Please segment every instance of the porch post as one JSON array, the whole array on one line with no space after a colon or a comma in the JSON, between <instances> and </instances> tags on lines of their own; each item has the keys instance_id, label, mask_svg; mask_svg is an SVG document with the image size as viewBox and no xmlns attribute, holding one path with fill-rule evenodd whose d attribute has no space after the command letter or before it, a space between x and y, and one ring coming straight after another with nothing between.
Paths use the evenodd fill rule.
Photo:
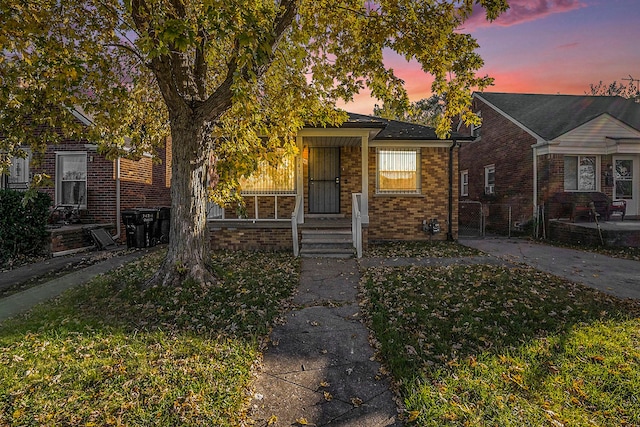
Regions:
<instances>
[{"instance_id":1,"label":"porch post","mask_svg":"<svg viewBox=\"0 0 640 427\"><path fill-rule=\"evenodd\" d=\"M369 188L368 177L368 140L369 136L367 132L367 135L361 137L361 167L362 185L361 194L362 192L361 201L361 212L362 224L369 224L368 203L368 194Z\"/></svg>"},{"instance_id":2,"label":"porch post","mask_svg":"<svg viewBox=\"0 0 640 427\"><path fill-rule=\"evenodd\" d=\"M296 139L296 143L299 153L297 157L296 168L296 179L297 197L301 198L300 208L298 212L297 221L298 224L304 224L304 192L303 159L303 137L297 134Z\"/></svg>"}]
</instances>

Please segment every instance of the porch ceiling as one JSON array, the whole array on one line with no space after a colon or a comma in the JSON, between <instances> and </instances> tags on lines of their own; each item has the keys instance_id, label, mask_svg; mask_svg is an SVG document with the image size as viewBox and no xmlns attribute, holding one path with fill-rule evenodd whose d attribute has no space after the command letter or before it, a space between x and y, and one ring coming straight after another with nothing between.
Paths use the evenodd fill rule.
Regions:
<instances>
[{"instance_id":1,"label":"porch ceiling","mask_svg":"<svg viewBox=\"0 0 640 427\"><path fill-rule=\"evenodd\" d=\"M350 147L356 147L361 146L362 141L361 137L345 136L315 136L311 137L303 137L303 144L312 147L341 147L345 146Z\"/></svg>"}]
</instances>

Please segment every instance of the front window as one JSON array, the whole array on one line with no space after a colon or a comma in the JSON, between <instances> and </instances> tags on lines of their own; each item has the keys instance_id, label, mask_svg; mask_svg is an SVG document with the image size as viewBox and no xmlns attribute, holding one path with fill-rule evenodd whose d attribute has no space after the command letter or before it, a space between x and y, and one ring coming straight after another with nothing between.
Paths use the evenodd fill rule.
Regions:
<instances>
[{"instance_id":1,"label":"front window","mask_svg":"<svg viewBox=\"0 0 640 427\"><path fill-rule=\"evenodd\" d=\"M564 187L565 191L596 191L596 156L564 156Z\"/></svg>"},{"instance_id":2,"label":"front window","mask_svg":"<svg viewBox=\"0 0 640 427\"><path fill-rule=\"evenodd\" d=\"M376 193L404 194L419 194L421 190L420 183L420 149L388 149L386 148L377 150L377 168Z\"/></svg>"},{"instance_id":3,"label":"front window","mask_svg":"<svg viewBox=\"0 0 640 427\"><path fill-rule=\"evenodd\" d=\"M466 170L461 172L460 179L460 190L461 196L468 196L468 170Z\"/></svg>"},{"instance_id":4,"label":"front window","mask_svg":"<svg viewBox=\"0 0 640 427\"><path fill-rule=\"evenodd\" d=\"M239 180L240 187L243 195L262 195L269 194L273 195L280 194L296 194L296 174L295 167L296 163L295 156L291 155L283 158L278 165L274 166L265 161L261 161L258 166L257 170L248 177L241 177Z\"/></svg>"},{"instance_id":5,"label":"front window","mask_svg":"<svg viewBox=\"0 0 640 427\"><path fill-rule=\"evenodd\" d=\"M495 193L495 165L485 166L484 180L485 184L485 194L489 195Z\"/></svg>"},{"instance_id":6,"label":"front window","mask_svg":"<svg viewBox=\"0 0 640 427\"><path fill-rule=\"evenodd\" d=\"M56 205L81 207L86 208L87 200L86 194L87 184L87 157L85 152L75 153L74 152L66 153L57 153L56 166Z\"/></svg>"}]
</instances>

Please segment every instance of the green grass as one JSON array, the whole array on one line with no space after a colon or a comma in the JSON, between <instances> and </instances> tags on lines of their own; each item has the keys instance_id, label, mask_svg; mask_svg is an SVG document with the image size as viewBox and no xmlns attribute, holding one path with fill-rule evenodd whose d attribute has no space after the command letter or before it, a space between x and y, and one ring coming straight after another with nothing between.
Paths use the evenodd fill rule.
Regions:
<instances>
[{"instance_id":1,"label":"green grass","mask_svg":"<svg viewBox=\"0 0 640 427\"><path fill-rule=\"evenodd\" d=\"M407 418L422 426L640 426L640 306L637 302L623 301L530 269L480 265L476 266L380 268L369 269L363 278L365 313L377 339L378 353L397 384L406 408Z\"/></svg>"},{"instance_id":2,"label":"green grass","mask_svg":"<svg viewBox=\"0 0 640 427\"><path fill-rule=\"evenodd\" d=\"M209 287L186 282L179 288L144 288L139 287L159 266L163 254L158 252L69 292L54 302L38 307L25 317L9 320L0 325L0 426L43 425L103 426L114 425L201 426L236 426L241 424L253 367L259 356L260 345L298 284L298 262L288 254L218 253L212 257L222 282Z\"/></svg>"},{"instance_id":3,"label":"green grass","mask_svg":"<svg viewBox=\"0 0 640 427\"><path fill-rule=\"evenodd\" d=\"M449 258L467 256L477 256L483 254L479 251L459 244L455 242L441 241L425 241L421 242L413 241L381 241L370 245L363 255L366 257L382 257L386 258L403 257L426 258Z\"/></svg>"}]
</instances>

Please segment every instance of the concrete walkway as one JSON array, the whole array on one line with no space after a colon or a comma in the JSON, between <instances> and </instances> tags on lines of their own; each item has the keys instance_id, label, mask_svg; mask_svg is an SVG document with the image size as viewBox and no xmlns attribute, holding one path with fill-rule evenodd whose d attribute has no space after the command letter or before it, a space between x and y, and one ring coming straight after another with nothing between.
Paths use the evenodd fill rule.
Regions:
<instances>
[{"instance_id":1,"label":"concrete walkway","mask_svg":"<svg viewBox=\"0 0 640 427\"><path fill-rule=\"evenodd\" d=\"M98 275L110 271L147 254L150 250L141 250L121 256L116 256L80 270L75 271L58 278L9 296L0 300L0 322L28 310L37 304L58 296L68 289L85 283ZM23 269L21 275L14 271L11 275L2 273L2 281L7 283L11 280L10 284L20 283L33 277L29 269ZM33 266L33 271L45 272L54 271L59 262L50 263L46 261Z\"/></svg>"},{"instance_id":2,"label":"concrete walkway","mask_svg":"<svg viewBox=\"0 0 640 427\"><path fill-rule=\"evenodd\" d=\"M537 243L519 239L496 238L488 239L459 239L461 244L477 249L497 258L513 263L524 263L538 270L550 273L577 283L585 285L621 298L631 298L640 299L640 261L628 260L610 257L590 252L575 250Z\"/></svg>"},{"instance_id":3,"label":"concrete walkway","mask_svg":"<svg viewBox=\"0 0 640 427\"><path fill-rule=\"evenodd\" d=\"M372 427L401 426L388 379L379 374L380 364L373 360L374 353L368 341L368 329L361 323L356 294L360 277L357 261L353 259L303 258L300 285L294 303L301 307L288 313L287 322L273 330L269 348L265 351L262 370L257 380L250 415L259 427L270 425L279 426L292 426L303 417L311 426ZM268 422L273 416L278 417L275 425Z\"/></svg>"}]
</instances>

